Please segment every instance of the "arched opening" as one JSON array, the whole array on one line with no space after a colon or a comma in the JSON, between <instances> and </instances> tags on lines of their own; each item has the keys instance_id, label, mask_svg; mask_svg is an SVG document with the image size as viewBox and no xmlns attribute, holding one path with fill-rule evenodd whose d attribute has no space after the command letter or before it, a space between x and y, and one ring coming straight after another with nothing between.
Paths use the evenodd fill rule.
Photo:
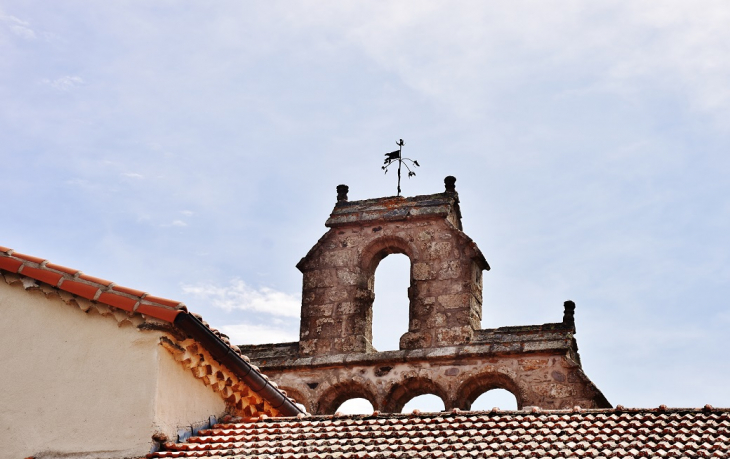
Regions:
<instances>
[{"instance_id":1,"label":"arched opening","mask_svg":"<svg viewBox=\"0 0 730 459\"><path fill-rule=\"evenodd\" d=\"M393 254L381 260L376 269L371 287L374 291L372 328L373 346L379 352L399 349L400 337L408 331L409 315L409 304L408 289L410 285L410 278L411 264L409 258L402 254Z\"/></svg>"},{"instance_id":2,"label":"arched opening","mask_svg":"<svg viewBox=\"0 0 730 459\"><path fill-rule=\"evenodd\" d=\"M424 411L443 411L445 403L447 399L447 391L442 387L432 380L426 377L415 376L404 379L400 384L394 385L387 397L382 411L392 413L396 413L405 412L404 408L409 401L416 400L417 406L410 405L409 413L415 408ZM427 403L422 403L419 396L428 394L430 397L426 398ZM434 401L431 397L435 397L439 402ZM430 398L431 402L427 402Z\"/></svg>"},{"instance_id":3,"label":"arched opening","mask_svg":"<svg viewBox=\"0 0 730 459\"><path fill-rule=\"evenodd\" d=\"M471 410L474 411L485 411L490 410L495 407L497 407L501 410L516 410L518 409L516 397L506 389L496 388L487 391L477 397L476 400L472 403Z\"/></svg>"},{"instance_id":4,"label":"arched opening","mask_svg":"<svg viewBox=\"0 0 730 459\"><path fill-rule=\"evenodd\" d=\"M416 409L422 412L439 412L445 410L445 405L442 399L438 396L434 394L422 394L411 399L403 406L402 413L409 413Z\"/></svg>"},{"instance_id":5,"label":"arched opening","mask_svg":"<svg viewBox=\"0 0 730 459\"><path fill-rule=\"evenodd\" d=\"M344 414L371 414L375 411L371 402L364 398L352 398L342 403L335 411Z\"/></svg>"},{"instance_id":6,"label":"arched opening","mask_svg":"<svg viewBox=\"0 0 730 459\"><path fill-rule=\"evenodd\" d=\"M506 410L521 409L523 405L524 395L517 383L509 376L505 374L496 372L486 372L475 376L464 382L458 391L458 398L455 405L461 408L469 410L490 410L495 407ZM478 398L481 399L478 405L474 405Z\"/></svg>"},{"instance_id":7,"label":"arched opening","mask_svg":"<svg viewBox=\"0 0 730 459\"><path fill-rule=\"evenodd\" d=\"M376 404L373 387L366 382L360 382L352 380L352 381L343 382L335 385L326 390L317 402L314 411L318 414L334 414L342 409L342 405L351 400L356 399L362 399L370 403L369 411L365 414L370 414L379 408L373 408ZM354 402L357 406L357 402Z\"/></svg>"}]
</instances>

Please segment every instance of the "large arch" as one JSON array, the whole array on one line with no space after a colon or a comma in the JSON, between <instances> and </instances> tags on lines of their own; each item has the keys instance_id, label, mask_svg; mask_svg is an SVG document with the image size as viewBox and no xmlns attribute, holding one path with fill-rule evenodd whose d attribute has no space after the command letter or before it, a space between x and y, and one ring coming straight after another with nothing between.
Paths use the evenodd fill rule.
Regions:
<instances>
[{"instance_id":1,"label":"large arch","mask_svg":"<svg viewBox=\"0 0 730 459\"><path fill-rule=\"evenodd\" d=\"M312 412L313 408L309 403L309 398L304 396L304 394L298 390L293 388L289 386L279 386L279 389L285 391L288 397L292 398L298 403L302 404L306 408L307 412Z\"/></svg>"},{"instance_id":2,"label":"large arch","mask_svg":"<svg viewBox=\"0 0 730 459\"><path fill-rule=\"evenodd\" d=\"M451 409L448 393L446 389L431 379L426 377L415 376L406 378L393 386L386 399L383 409L384 412L395 413L400 413L407 402L417 396L425 394L433 394L441 398L444 404L446 410Z\"/></svg>"},{"instance_id":3,"label":"large arch","mask_svg":"<svg viewBox=\"0 0 730 459\"><path fill-rule=\"evenodd\" d=\"M474 401L482 394L492 389L502 389L506 390L514 395L516 399L518 409L522 409L525 398L524 390L508 375L498 372L491 371L481 373L470 378L463 383L457 390L456 404L460 409L469 410Z\"/></svg>"},{"instance_id":4,"label":"large arch","mask_svg":"<svg viewBox=\"0 0 730 459\"><path fill-rule=\"evenodd\" d=\"M363 249L359 257L359 265L365 275L372 275L380 261L388 255L396 253L404 254L411 260L411 264L420 259L420 253L416 245L399 236L390 236L386 235L374 239L367 245Z\"/></svg>"},{"instance_id":5,"label":"large arch","mask_svg":"<svg viewBox=\"0 0 730 459\"><path fill-rule=\"evenodd\" d=\"M336 384L325 391L313 407L316 414L334 414L336 409L344 402L353 398L363 398L369 401L375 410L380 409L376 395L376 391L374 387L370 387L368 383L353 380Z\"/></svg>"},{"instance_id":6,"label":"large arch","mask_svg":"<svg viewBox=\"0 0 730 459\"><path fill-rule=\"evenodd\" d=\"M412 293L414 289L413 268L414 262L418 261L419 253L418 248L401 237L393 236L385 236L375 239L361 251L359 262L362 278L358 286L362 293L360 297L364 299L362 306L365 321L371 329L364 331L375 349L372 329L373 325L374 312L373 308L376 300L375 289L375 275L380 264L387 256L395 254L403 254L408 260L408 287L407 291L408 313L408 319L400 333L404 334L412 329L413 317L413 302ZM400 348L399 342L394 349Z\"/></svg>"}]
</instances>

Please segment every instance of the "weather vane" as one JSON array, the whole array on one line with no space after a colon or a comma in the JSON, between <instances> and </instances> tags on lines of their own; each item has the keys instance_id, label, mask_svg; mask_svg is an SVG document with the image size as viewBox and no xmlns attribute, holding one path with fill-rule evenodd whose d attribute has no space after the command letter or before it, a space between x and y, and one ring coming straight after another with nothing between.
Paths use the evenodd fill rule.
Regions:
<instances>
[{"instance_id":1,"label":"weather vane","mask_svg":"<svg viewBox=\"0 0 730 459\"><path fill-rule=\"evenodd\" d=\"M405 165L408 171L408 176L409 178L416 175L409 166L407 162L408 160L414 167L420 167L417 161L402 157L402 148L406 143L401 139L395 143L399 146L398 150L385 154L386 158L382 167L386 174L391 164L397 161L398 165L398 178L397 195L400 196L401 190L400 184L401 176L401 165Z\"/></svg>"}]
</instances>

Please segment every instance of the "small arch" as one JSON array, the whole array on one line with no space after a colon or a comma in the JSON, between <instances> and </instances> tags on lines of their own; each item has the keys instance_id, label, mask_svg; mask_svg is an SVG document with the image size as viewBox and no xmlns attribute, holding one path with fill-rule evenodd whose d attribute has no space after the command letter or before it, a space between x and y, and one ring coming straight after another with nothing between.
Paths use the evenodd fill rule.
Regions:
<instances>
[{"instance_id":1,"label":"small arch","mask_svg":"<svg viewBox=\"0 0 730 459\"><path fill-rule=\"evenodd\" d=\"M434 394L422 394L412 398L406 402L404 406L401 410L402 413L407 413L412 412L415 408L422 412L440 412L445 410L445 403L443 399Z\"/></svg>"},{"instance_id":2,"label":"small arch","mask_svg":"<svg viewBox=\"0 0 730 459\"><path fill-rule=\"evenodd\" d=\"M334 411L344 414L371 414L376 410L371 402L364 398L352 398L347 400L337 407Z\"/></svg>"},{"instance_id":3,"label":"small arch","mask_svg":"<svg viewBox=\"0 0 730 459\"><path fill-rule=\"evenodd\" d=\"M280 389L286 392L288 398L292 398L299 404L303 405L307 411L307 412L311 412L312 408L310 402L308 398L304 396L302 392L296 389L289 387L283 386L279 386L279 390Z\"/></svg>"},{"instance_id":4,"label":"small arch","mask_svg":"<svg viewBox=\"0 0 730 459\"><path fill-rule=\"evenodd\" d=\"M362 398L370 402L374 409L378 410L377 400L375 396L376 391L362 383L355 381L347 381L335 385L326 390L318 400L315 408L316 414L334 414L339 406L349 399Z\"/></svg>"},{"instance_id":5,"label":"small arch","mask_svg":"<svg viewBox=\"0 0 730 459\"><path fill-rule=\"evenodd\" d=\"M458 396L457 403L459 409L470 410L473 403L479 396L488 391L494 389L502 389L506 390L514 395L517 403L517 409L522 409L524 397L523 391L515 381L510 377L502 373L494 372L486 372L475 376L463 383L457 392Z\"/></svg>"},{"instance_id":6,"label":"small arch","mask_svg":"<svg viewBox=\"0 0 730 459\"><path fill-rule=\"evenodd\" d=\"M500 408L502 410L517 410L517 399L511 392L500 388L495 388L484 392L475 399L470 408L471 411L486 411L496 407Z\"/></svg>"},{"instance_id":7,"label":"small arch","mask_svg":"<svg viewBox=\"0 0 730 459\"><path fill-rule=\"evenodd\" d=\"M400 413L407 402L419 395L428 394L432 394L438 397L444 402L446 411L452 408L446 404L449 399L446 390L432 380L422 377L411 377L404 380L392 388L386 400L387 401L383 409L384 412L395 413Z\"/></svg>"}]
</instances>

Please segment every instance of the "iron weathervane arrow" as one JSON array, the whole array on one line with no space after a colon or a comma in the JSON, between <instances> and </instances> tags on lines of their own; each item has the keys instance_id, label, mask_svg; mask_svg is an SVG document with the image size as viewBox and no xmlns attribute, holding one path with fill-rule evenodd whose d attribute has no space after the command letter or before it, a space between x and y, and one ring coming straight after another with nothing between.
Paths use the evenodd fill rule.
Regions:
<instances>
[{"instance_id":1,"label":"iron weathervane arrow","mask_svg":"<svg viewBox=\"0 0 730 459\"><path fill-rule=\"evenodd\" d=\"M402 138L395 142L399 146L398 150L385 154L384 166L382 166L382 170L387 174L388 169L394 162L398 162L398 171L397 173L398 177L397 196L400 196L401 190L400 184L401 176L401 166L404 165L407 169L409 178L416 175L409 166L408 162L410 162L413 167L420 167L417 161L402 157L402 148L405 144Z\"/></svg>"}]
</instances>

